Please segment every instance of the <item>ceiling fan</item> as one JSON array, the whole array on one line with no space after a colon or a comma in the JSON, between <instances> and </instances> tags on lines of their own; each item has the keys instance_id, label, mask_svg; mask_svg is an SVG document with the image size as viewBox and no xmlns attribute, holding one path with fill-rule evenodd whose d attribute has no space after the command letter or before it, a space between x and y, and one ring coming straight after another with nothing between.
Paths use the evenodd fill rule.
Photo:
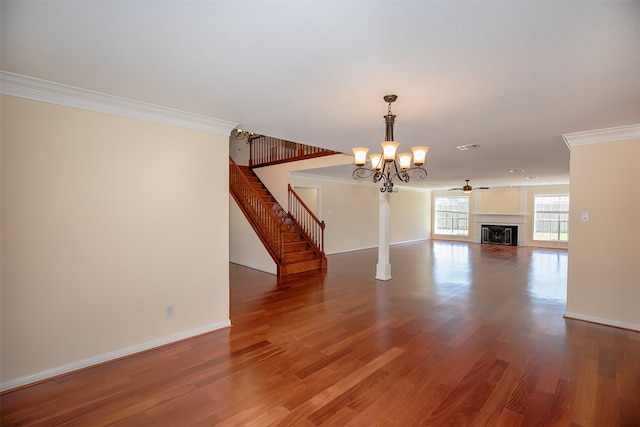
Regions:
<instances>
[{"instance_id":1,"label":"ceiling fan","mask_svg":"<svg viewBox=\"0 0 640 427\"><path fill-rule=\"evenodd\" d=\"M489 189L489 187L472 187L469 183L470 179L465 179L466 184L464 186L455 188L450 188L449 191L457 190L461 190L465 193L470 193L472 190L477 189L475 190L482 189Z\"/></svg>"}]
</instances>

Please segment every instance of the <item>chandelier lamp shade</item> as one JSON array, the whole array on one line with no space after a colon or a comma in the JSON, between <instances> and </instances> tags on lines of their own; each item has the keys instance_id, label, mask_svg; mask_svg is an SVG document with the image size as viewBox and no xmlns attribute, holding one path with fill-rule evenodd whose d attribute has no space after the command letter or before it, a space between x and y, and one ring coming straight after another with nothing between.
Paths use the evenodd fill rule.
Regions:
<instances>
[{"instance_id":1,"label":"chandelier lamp shade","mask_svg":"<svg viewBox=\"0 0 640 427\"><path fill-rule=\"evenodd\" d=\"M381 142L382 154L369 154L370 167L366 167L369 148L363 147L353 147L354 159L356 168L353 172L353 178L357 179L373 177L375 183L382 182L381 192L398 192L394 187L394 179L404 182L409 182L410 178L425 179L428 175L423 166L426 161L426 156L429 148L425 146L411 146L412 153L396 153L400 143L394 140L393 129L396 116L391 112L391 104L397 100L397 95L385 95L384 99L388 104L388 113L384 117L386 125L386 136L385 141Z\"/></svg>"}]
</instances>

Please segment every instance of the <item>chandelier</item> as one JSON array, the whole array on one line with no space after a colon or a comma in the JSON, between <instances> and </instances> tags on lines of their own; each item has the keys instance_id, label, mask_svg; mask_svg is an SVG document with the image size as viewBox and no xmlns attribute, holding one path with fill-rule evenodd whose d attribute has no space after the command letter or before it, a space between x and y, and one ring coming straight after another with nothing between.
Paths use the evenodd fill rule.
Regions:
<instances>
[{"instance_id":1,"label":"chandelier","mask_svg":"<svg viewBox=\"0 0 640 427\"><path fill-rule=\"evenodd\" d=\"M264 137L264 135L257 134L253 132L247 131L240 129L233 129L232 134L236 139L241 140L245 139L247 143L249 143L253 142L253 140L259 139Z\"/></svg>"},{"instance_id":2,"label":"chandelier","mask_svg":"<svg viewBox=\"0 0 640 427\"><path fill-rule=\"evenodd\" d=\"M388 104L388 114L384 116L386 127L386 136L385 141L381 142L382 154L370 154L371 167L366 167L368 148L364 147L353 148L356 168L353 172L353 179L368 178L373 176L373 183L383 182L379 192L397 192L392 181L396 178L403 182L409 182L410 178L425 179L428 173L423 167L429 147L423 146L411 146L412 153L396 153L399 143L394 141L393 128L396 116L391 112L391 104L398 99L396 95L387 95L383 98ZM413 167L411 166L413 158Z\"/></svg>"}]
</instances>

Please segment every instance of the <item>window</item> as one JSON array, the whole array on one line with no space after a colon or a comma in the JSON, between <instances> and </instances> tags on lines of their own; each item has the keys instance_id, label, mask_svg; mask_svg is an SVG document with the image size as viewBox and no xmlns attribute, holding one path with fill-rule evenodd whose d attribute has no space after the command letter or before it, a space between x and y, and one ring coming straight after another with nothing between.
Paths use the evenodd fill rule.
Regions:
<instances>
[{"instance_id":1,"label":"window","mask_svg":"<svg viewBox=\"0 0 640 427\"><path fill-rule=\"evenodd\" d=\"M534 240L555 241L568 241L569 233L569 195L564 194L558 195L536 195L534 202Z\"/></svg>"},{"instance_id":2,"label":"window","mask_svg":"<svg viewBox=\"0 0 640 427\"><path fill-rule=\"evenodd\" d=\"M454 197L435 197L435 220L434 233L437 234L469 236L469 196L456 196Z\"/></svg>"}]
</instances>

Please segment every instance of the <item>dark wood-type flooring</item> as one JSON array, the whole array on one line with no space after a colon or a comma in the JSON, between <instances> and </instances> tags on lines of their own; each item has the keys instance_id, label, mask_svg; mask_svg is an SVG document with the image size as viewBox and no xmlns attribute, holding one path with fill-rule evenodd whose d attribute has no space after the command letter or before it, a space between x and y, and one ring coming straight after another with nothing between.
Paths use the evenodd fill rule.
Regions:
<instances>
[{"instance_id":1,"label":"dark wood-type flooring","mask_svg":"<svg viewBox=\"0 0 640 427\"><path fill-rule=\"evenodd\" d=\"M414 426L640 426L640 333L565 319L567 251L493 246L441 241L430 241L391 247L392 281L374 281L377 250L367 250L330 256L327 274L304 274L282 278L230 264L232 327L2 395L1 402L2 425L243 426Z\"/></svg>"}]
</instances>

